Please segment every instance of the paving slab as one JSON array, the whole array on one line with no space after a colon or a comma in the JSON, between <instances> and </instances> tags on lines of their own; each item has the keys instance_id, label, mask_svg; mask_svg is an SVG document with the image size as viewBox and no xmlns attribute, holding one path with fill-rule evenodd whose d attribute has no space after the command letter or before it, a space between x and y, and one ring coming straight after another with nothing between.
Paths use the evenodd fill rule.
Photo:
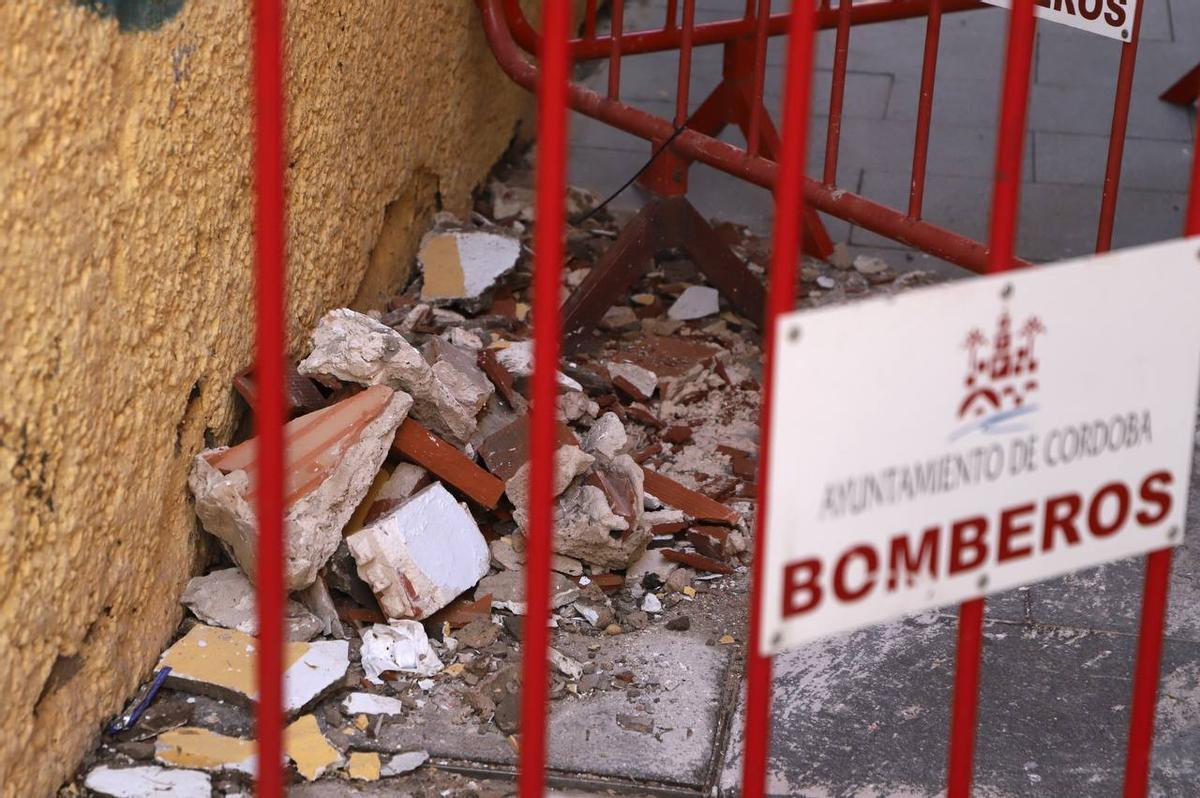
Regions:
<instances>
[{"instance_id":1,"label":"paving slab","mask_svg":"<svg viewBox=\"0 0 1200 798\"><path fill-rule=\"evenodd\" d=\"M1108 136L1040 132L1035 134L1034 157L1026 160L1033 162L1036 182L1091 186L1103 186L1109 142ZM1168 141L1131 137L1126 140L1122 172L1121 188L1187 193L1193 150L1192 142Z\"/></svg>"},{"instance_id":2,"label":"paving slab","mask_svg":"<svg viewBox=\"0 0 1200 798\"><path fill-rule=\"evenodd\" d=\"M935 796L943 793L947 733L953 681L954 622L926 615L809 645L776 658L773 734L768 765L770 794L797 796ZM976 796L1107 796L1119 794L1128 721L1129 677L1136 641L1132 636L1057 627L1024 626L989 621L985 629L976 768ZM1153 796L1187 795L1194 785L1196 747L1200 744L1200 643L1169 641L1164 652L1163 695L1156 718L1160 729L1154 752ZM731 729L730 744L721 784L724 795L737 794L744 734L740 707Z\"/></svg>"},{"instance_id":3,"label":"paving slab","mask_svg":"<svg viewBox=\"0 0 1200 798\"><path fill-rule=\"evenodd\" d=\"M610 666L601 670L609 680L619 671L632 670L639 693L635 698L624 689L603 689L585 697L566 697L550 703L548 767L556 771L632 781L651 781L694 788L702 788L715 764L715 747L732 657L731 647L707 645L702 624L696 624L690 633L676 633L657 627L605 639L598 656ZM510 767L517 761L505 735L491 724L483 727L467 716L458 688L439 686L426 699L438 706L383 720L376 736L350 731L350 743L355 749L394 752L424 749L434 758ZM617 714L649 718L653 724L653 732L632 731L617 724ZM587 662L586 637L559 645L564 653Z\"/></svg>"},{"instance_id":4,"label":"paving slab","mask_svg":"<svg viewBox=\"0 0 1200 798\"><path fill-rule=\"evenodd\" d=\"M1022 185L1018 253L1021 257L1042 262L1086 255L1094 251L1101 192L1097 187L1029 183ZM990 180L931 175L927 183L925 214L927 220L977 240L984 240L987 234L992 185ZM1117 248L1176 238L1182 230L1186 196L1180 193L1127 189L1122 191L1118 202L1114 240ZM908 174L867 170L864 175L863 194L871 199L895 206L906 201L909 183ZM855 226L850 242L863 246L896 246L893 242Z\"/></svg>"}]
</instances>

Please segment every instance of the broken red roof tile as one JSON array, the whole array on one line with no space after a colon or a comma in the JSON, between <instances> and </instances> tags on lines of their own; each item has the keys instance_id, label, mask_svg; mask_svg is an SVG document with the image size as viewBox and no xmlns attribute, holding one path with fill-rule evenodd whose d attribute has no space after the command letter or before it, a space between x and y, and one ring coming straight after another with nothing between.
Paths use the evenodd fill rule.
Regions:
<instances>
[{"instance_id":1,"label":"broken red roof tile","mask_svg":"<svg viewBox=\"0 0 1200 798\"><path fill-rule=\"evenodd\" d=\"M319 391L316 383L309 377L299 374L294 363L288 363L285 367L285 398L288 416L311 412L323 408L332 402ZM257 400L257 390L253 366L235 376L233 382L235 388L251 408L254 408Z\"/></svg>"},{"instance_id":2,"label":"broken red roof tile","mask_svg":"<svg viewBox=\"0 0 1200 798\"><path fill-rule=\"evenodd\" d=\"M477 465L453 446L432 433L416 421L408 417L397 431L392 450L427 469L477 503L488 509L495 509L504 490L504 483Z\"/></svg>"},{"instance_id":3,"label":"broken red roof tile","mask_svg":"<svg viewBox=\"0 0 1200 798\"><path fill-rule=\"evenodd\" d=\"M703 521L711 521L733 525L742 518L736 511L661 474L642 467L645 478L644 489L664 503L681 510L690 517Z\"/></svg>"}]
</instances>

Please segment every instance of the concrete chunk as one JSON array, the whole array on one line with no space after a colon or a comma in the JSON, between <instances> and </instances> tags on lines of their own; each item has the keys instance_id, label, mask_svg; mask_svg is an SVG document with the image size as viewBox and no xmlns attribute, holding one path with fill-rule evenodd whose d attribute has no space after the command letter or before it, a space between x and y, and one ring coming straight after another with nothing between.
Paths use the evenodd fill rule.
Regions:
<instances>
[{"instance_id":1,"label":"concrete chunk","mask_svg":"<svg viewBox=\"0 0 1200 798\"><path fill-rule=\"evenodd\" d=\"M312 353L297 367L301 374L333 376L341 380L369 386L384 385L410 393L414 401L413 415L439 433L461 442L468 440L475 429L475 414L461 404L450 389L438 378L430 364L400 333L366 315L344 308L329 311L321 320L310 339Z\"/></svg>"},{"instance_id":2,"label":"concrete chunk","mask_svg":"<svg viewBox=\"0 0 1200 798\"><path fill-rule=\"evenodd\" d=\"M489 556L487 544L469 511L438 482L420 491L388 514L345 540L358 566L359 574L371 587L388 618L425 618L448 604L458 595L476 584L488 572Z\"/></svg>"},{"instance_id":3,"label":"concrete chunk","mask_svg":"<svg viewBox=\"0 0 1200 798\"><path fill-rule=\"evenodd\" d=\"M552 496L558 497L576 477L586 472L591 465L595 462L595 458L575 445L562 445L555 451ZM516 509L522 514L526 512L529 499L529 484L532 462L525 462L510 479L505 482L506 493Z\"/></svg>"},{"instance_id":4,"label":"concrete chunk","mask_svg":"<svg viewBox=\"0 0 1200 798\"><path fill-rule=\"evenodd\" d=\"M227 568L191 579L183 592L181 603L188 607L197 618L207 624L233 629L251 635L257 634L256 596L254 587L238 568ZM324 623L298 602L288 599L285 610L285 631L288 641L309 641L324 629Z\"/></svg>"},{"instance_id":5,"label":"concrete chunk","mask_svg":"<svg viewBox=\"0 0 1200 798\"><path fill-rule=\"evenodd\" d=\"M284 583L290 592L311 585L340 542L342 530L369 489L384 460L396 432L412 404L412 397L380 385L328 407L293 420L285 428L289 465L285 478L285 527L288 535ZM256 438L234 448L206 450L195 457L188 484L196 499L196 512L207 531L222 540L236 562L253 581L255 575L257 540L255 497L257 483Z\"/></svg>"},{"instance_id":6,"label":"concrete chunk","mask_svg":"<svg viewBox=\"0 0 1200 798\"><path fill-rule=\"evenodd\" d=\"M616 414L611 412L607 412L599 417L584 437L583 448L589 453L607 461L615 457L626 449L628 445L628 437L622 422Z\"/></svg>"},{"instance_id":7,"label":"concrete chunk","mask_svg":"<svg viewBox=\"0 0 1200 798\"><path fill-rule=\"evenodd\" d=\"M476 590L476 596L492 594L492 607L500 609L506 609L518 615L526 614L525 587L524 571L501 571L482 580ZM580 588L572 581L557 573L552 573L551 578L551 609L556 609L572 602L580 596Z\"/></svg>"},{"instance_id":8,"label":"concrete chunk","mask_svg":"<svg viewBox=\"0 0 1200 798\"><path fill-rule=\"evenodd\" d=\"M426 360L430 363L435 376L445 386L464 409L474 417L481 411L495 390L494 386L477 364L477 355L472 351L457 347L440 338L431 338L422 350Z\"/></svg>"}]
</instances>

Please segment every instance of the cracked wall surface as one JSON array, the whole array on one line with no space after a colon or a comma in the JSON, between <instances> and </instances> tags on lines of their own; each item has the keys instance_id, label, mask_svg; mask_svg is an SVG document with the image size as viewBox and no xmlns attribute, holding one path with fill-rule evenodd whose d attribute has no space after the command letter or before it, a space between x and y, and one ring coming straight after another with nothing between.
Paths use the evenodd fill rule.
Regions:
<instances>
[{"instance_id":1,"label":"cracked wall surface","mask_svg":"<svg viewBox=\"0 0 1200 798\"><path fill-rule=\"evenodd\" d=\"M0 370L0 714L0 796L48 796L70 773L101 727L146 676L180 618L178 594L205 554L185 485L188 461L204 444L225 442L238 419L230 378L250 361L253 340L247 4L189 2L151 31L119 30L117 19L65 0L0 4ZM294 353L319 315L337 305L373 306L401 279L435 207L466 213L472 189L508 144L529 99L496 68L469 0L360 2L288 2L290 164L290 342Z\"/></svg>"}]
</instances>

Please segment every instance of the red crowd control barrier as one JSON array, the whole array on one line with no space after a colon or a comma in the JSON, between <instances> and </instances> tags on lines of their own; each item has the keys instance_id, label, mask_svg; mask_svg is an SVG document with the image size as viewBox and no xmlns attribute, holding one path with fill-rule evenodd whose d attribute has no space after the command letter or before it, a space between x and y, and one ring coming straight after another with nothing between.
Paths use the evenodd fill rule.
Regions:
<instances>
[{"instance_id":1,"label":"red crowd control barrier","mask_svg":"<svg viewBox=\"0 0 1200 798\"><path fill-rule=\"evenodd\" d=\"M704 235L708 224L682 201L689 161L705 163L774 190L777 209L768 295L756 294L720 255L699 265L743 307L758 306L767 336L759 463L768 462L776 318L793 308L796 266L802 245L821 247L820 235L803 227L819 223L805 207L814 207L983 272L996 272L1022 265L1014 254L1020 173L1035 29L1034 0L1014 0L1010 18L989 243L973 242L920 220L941 13L976 8L974 0L874 0L837 6L823 0L809 13L771 13L771 0L748 0L743 19L696 25L694 0L670 3L662 29L628 33L622 30L623 0L612 0L613 33L596 34L596 0L587 0L583 37L569 39L570 0L544 0L541 35L526 23L516 0L477 0L489 38L504 69L539 95L534 294L534 372L530 447L532 468L520 752L520 795L533 798L545 789L548 595L553 522L550 488L555 434L555 379L561 334L610 294L597 285L558 308L563 242L568 107L644 136L663 156L646 182L664 191L664 200L632 227L645 241L619 240L612 250L643 252L667 239ZM254 409L259 440L258 717L259 764L258 796L282 796L283 464L283 399L285 222L282 0L254 0L253 32L255 240L258 398ZM849 33L855 24L927 15L927 34L909 207L901 213L834 187ZM1171 554L1167 550L1149 556L1134 684L1124 795L1146 795ZM980 599L963 605L960 616L948 766L948 795L957 798L971 793L983 608ZM624 55L671 49L681 52L675 119L660 119L620 103L620 61ZM743 796L757 798L765 793L772 664L751 646L748 654ZM815 29L837 27L832 95L823 181L804 176ZM1132 37L1124 48L1113 120L1113 134L1097 250L1108 249L1142 4ZM725 45L727 68L723 82L694 115L687 116L691 50L710 43ZM762 106L765 40L785 33L789 36L782 135L778 134ZM768 480L762 471L759 492L749 640L758 641ZM608 96L602 97L569 83L571 59L608 58ZM738 149L695 127L698 117L703 128L732 122L746 130L748 146ZM1194 161L1186 233L1200 234L1200 157ZM606 264L623 290L637 273L619 258ZM537 69L519 55L517 43L540 57Z\"/></svg>"}]
</instances>

